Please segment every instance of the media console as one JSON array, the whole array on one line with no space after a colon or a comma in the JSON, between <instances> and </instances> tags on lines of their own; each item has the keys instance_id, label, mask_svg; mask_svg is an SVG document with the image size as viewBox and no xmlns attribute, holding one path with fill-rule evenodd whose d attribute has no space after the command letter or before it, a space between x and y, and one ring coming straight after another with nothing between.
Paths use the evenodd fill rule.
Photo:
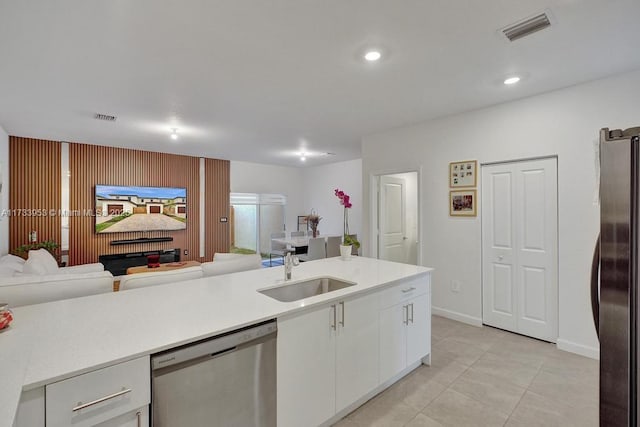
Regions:
<instances>
[{"instance_id":1,"label":"media console","mask_svg":"<svg viewBox=\"0 0 640 427\"><path fill-rule=\"evenodd\" d=\"M160 263L180 262L180 248L175 249L157 250L135 252L118 254L100 255L99 258L99 262L103 264L105 269L115 276L119 276L126 275L126 272L129 267L147 265L147 257L150 255L160 255Z\"/></svg>"}]
</instances>

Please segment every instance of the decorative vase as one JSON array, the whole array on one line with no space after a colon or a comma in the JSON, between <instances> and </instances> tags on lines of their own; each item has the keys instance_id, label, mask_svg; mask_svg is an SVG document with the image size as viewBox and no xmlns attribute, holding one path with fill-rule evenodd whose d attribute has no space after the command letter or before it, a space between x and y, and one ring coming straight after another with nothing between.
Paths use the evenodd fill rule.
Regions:
<instances>
[{"instance_id":1,"label":"decorative vase","mask_svg":"<svg viewBox=\"0 0 640 427\"><path fill-rule=\"evenodd\" d=\"M312 237L315 238L318 236L318 232L316 228L315 228L313 229L312 230Z\"/></svg>"},{"instance_id":2,"label":"decorative vase","mask_svg":"<svg viewBox=\"0 0 640 427\"><path fill-rule=\"evenodd\" d=\"M352 245L340 245L340 250L341 258L344 260L348 260L351 258L352 254Z\"/></svg>"}]
</instances>

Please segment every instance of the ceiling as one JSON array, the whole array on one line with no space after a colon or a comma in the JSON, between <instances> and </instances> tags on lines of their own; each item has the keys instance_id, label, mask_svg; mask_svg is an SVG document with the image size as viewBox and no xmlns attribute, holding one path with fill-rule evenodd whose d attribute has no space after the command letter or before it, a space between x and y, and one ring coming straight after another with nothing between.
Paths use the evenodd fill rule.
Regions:
<instances>
[{"instance_id":1,"label":"ceiling","mask_svg":"<svg viewBox=\"0 0 640 427\"><path fill-rule=\"evenodd\" d=\"M303 149L310 153L305 166L358 158L362 136L444 115L470 110L551 90L640 67L640 24L640 2L636 0L138 0L87 1L83 0L0 0L0 124L12 135L117 146L201 156L295 166L302 165L296 153ZM554 26L510 44L496 30L544 10L550 11ZM383 59L376 63L366 63L361 56L370 46L383 50ZM513 72L525 77L519 84L507 87L501 82ZM94 120L95 112L118 116L114 123ZM168 138L172 127L178 128L178 141Z\"/></svg>"}]
</instances>

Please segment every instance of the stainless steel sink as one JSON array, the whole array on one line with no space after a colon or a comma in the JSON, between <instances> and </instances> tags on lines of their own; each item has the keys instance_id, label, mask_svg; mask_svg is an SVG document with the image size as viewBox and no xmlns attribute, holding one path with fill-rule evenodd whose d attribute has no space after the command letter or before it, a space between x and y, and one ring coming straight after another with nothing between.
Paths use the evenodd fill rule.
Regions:
<instances>
[{"instance_id":1,"label":"stainless steel sink","mask_svg":"<svg viewBox=\"0 0 640 427\"><path fill-rule=\"evenodd\" d=\"M257 290L261 293L279 301L284 302L291 302L349 287L357 284L327 277L319 278L293 283L267 289Z\"/></svg>"}]
</instances>

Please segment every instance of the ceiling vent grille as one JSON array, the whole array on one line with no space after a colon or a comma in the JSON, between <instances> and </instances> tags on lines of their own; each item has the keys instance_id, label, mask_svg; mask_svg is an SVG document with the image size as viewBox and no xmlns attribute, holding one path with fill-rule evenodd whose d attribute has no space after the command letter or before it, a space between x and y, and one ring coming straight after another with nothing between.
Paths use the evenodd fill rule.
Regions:
<instances>
[{"instance_id":1,"label":"ceiling vent grille","mask_svg":"<svg viewBox=\"0 0 640 427\"><path fill-rule=\"evenodd\" d=\"M103 114L99 113L96 113L94 116L95 119L100 120L106 121L115 122L117 118L116 116Z\"/></svg>"},{"instance_id":2,"label":"ceiling vent grille","mask_svg":"<svg viewBox=\"0 0 640 427\"><path fill-rule=\"evenodd\" d=\"M542 13L515 24L507 27L501 30L504 35L512 42L549 27L552 25L548 15L546 13Z\"/></svg>"}]
</instances>

